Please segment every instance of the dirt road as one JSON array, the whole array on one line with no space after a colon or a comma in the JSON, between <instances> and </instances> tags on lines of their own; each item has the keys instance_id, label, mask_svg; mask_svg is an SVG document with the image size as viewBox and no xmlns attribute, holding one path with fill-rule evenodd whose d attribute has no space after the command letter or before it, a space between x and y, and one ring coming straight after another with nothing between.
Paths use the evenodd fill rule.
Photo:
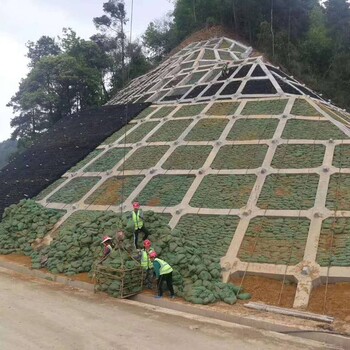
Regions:
<instances>
[{"instance_id":1,"label":"dirt road","mask_svg":"<svg viewBox=\"0 0 350 350\"><path fill-rule=\"evenodd\" d=\"M235 326L228 328L212 325L127 304L108 297L70 288L54 283L23 276L0 268L0 350L35 349L85 349L109 349L124 350L129 349L158 350L187 349L213 350L238 349L243 350L282 349L288 346L288 350L301 349L305 350L330 348L314 342L255 330L247 327Z\"/></svg>"}]
</instances>

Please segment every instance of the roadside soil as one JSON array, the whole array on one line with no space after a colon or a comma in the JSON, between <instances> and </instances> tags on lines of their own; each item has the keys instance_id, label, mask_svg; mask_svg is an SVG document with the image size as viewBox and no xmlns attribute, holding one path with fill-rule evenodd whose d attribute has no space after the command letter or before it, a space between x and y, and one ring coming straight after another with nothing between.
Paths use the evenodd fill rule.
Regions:
<instances>
[{"instance_id":1,"label":"roadside soil","mask_svg":"<svg viewBox=\"0 0 350 350\"><path fill-rule=\"evenodd\" d=\"M183 304L187 304L202 309L207 309L212 310L226 314L231 314L240 316L257 318L279 324L291 325L306 329L319 329L338 332L350 335L350 306L349 302L350 294L350 283L342 283L328 285L327 295L326 312L323 312L325 290L325 286L321 286L313 290L307 311L335 317L335 322L330 325L319 322L313 321L248 309L244 306L248 301L238 300L236 304L231 305L221 302L209 305L195 305L185 301L181 298L176 298L174 302ZM296 289L296 285L292 283L285 284L282 293L280 303L278 303L282 285L282 281L258 276L246 276L243 281L244 291L252 294L250 301L261 302L266 304L290 308L292 307ZM31 261L30 257L12 254L10 255L0 256L0 260L14 263L31 268ZM87 273L82 273L75 276L69 276L70 279L89 283L93 284L94 282ZM229 281L239 287L241 283L241 278L233 278ZM156 291L144 290L143 295L153 296ZM52 288L59 288L60 284L52 284ZM46 268L39 271L49 272ZM26 279L32 279L29 277L22 277ZM64 274L59 275L67 277Z\"/></svg>"}]
</instances>

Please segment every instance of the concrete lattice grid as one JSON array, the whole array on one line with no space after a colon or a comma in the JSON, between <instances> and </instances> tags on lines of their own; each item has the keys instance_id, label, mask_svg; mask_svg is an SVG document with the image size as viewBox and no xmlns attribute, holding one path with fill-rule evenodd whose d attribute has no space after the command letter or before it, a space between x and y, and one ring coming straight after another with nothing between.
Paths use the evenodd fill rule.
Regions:
<instances>
[{"instance_id":1,"label":"concrete lattice grid","mask_svg":"<svg viewBox=\"0 0 350 350\"><path fill-rule=\"evenodd\" d=\"M329 208L327 204L332 176L347 176L350 172L350 166L346 160L343 166L335 163L334 159L338 149L350 146L350 131L346 126L349 120L347 114L309 97L298 97L280 92L279 97L259 99L255 96L242 100L235 96L223 99L218 90L210 102L201 103L194 100L189 104L157 104L150 107L113 138L98 147L95 154L79 170L66 173L56 188L46 194L39 202L47 207L67 210L66 214L57 225L61 225L71 214L79 210L111 210L117 212L130 210L133 199L140 198L147 185L169 176L193 176L180 201L176 205L162 206L158 204L143 205L143 209L171 215L170 226L174 228L185 215L190 214L239 217L239 222L226 255L222 258L223 278L226 282L232 274L260 274L282 278L294 279L298 284L294 307L307 306L311 288L322 280L347 280L350 276L350 262L343 265L318 264L322 226L325 221L350 218L350 208ZM275 219L289 218L297 221L290 240L290 255L282 259L285 263L257 262L255 249L267 236L263 230L254 236L250 242L251 225L261 218L267 224ZM216 204L206 206L207 200L200 206L192 206L191 202L198 203L203 198L195 199L205 181L214 176L214 182L220 178L242 175L253 180L243 205L220 207ZM283 176L301 179L302 192L296 194L301 196L313 186L315 191L311 195L311 205L296 201L290 210L291 203L282 203L280 207L275 208L273 203L257 204L266 200L265 188L269 187L276 191L278 183ZM90 196L110 179L117 177L128 179L137 176L142 176L120 205L104 205L88 204ZM312 154L321 148L322 161L312 167L277 167L273 159L287 159L287 148L294 145L308 147ZM73 180L92 177L97 179L78 201L67 204L48 200ZM169 160L184 147L207 147L201 166L183 169L168 166ZM220 153L229 147L250 147L256 150L239 166L215 166L215 162L220 163ZM232 137L241 124L252 120L256 123L274 123L273 131L267 138L264 130L260 130L261 137L243 135ZM148 160L144 158L146 165L139 169L123 166L146 147L154 147L159 151L163 146L163 153L159 153L152 166L147 166ZM217 134L206 139L193 141L190 137L200 125L215 121L222 125ZM108 170L95 172L85 171L113 150L122 154ZM302 123L301 128L310 123L315 133L301 137L298 130L290 132L288 123ZM255 108L270 102L279 105L279 111L272 113L262 111L254 113ZM301 240L298 236L298 229L306 231L300 255L296 255L292 252ZM169 130L164 140L157 141L168 123L172 123L174 136ZM232 107L231 111L223 113L217 103ZM309 105L313 112L297 110L304 104ZM260 164L256 164L258 148L263 150ZM184 106L190 106L195 113L182 113ZM259 57L261 67L267 68ZM177 135L174 131L182 123ZM243 247L247 245L248 251L242 252ZM333 231L331 241L335 240ZM310 224L305 228L306 220ZM332 254L332 242L329 250ZM248 249L251 242L253 249ZM219 97L221 102L215 102Z\"/></svg>"}]
</instances>

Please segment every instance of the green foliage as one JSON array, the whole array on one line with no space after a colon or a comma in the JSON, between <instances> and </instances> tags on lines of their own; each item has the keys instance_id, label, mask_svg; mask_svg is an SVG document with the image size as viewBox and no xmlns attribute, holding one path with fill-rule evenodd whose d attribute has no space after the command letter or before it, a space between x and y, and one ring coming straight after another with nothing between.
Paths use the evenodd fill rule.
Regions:
<instances>
[{"instance_id":1,"label":"green foliage","mask_svg":"<svg viewBox=\"0 0 350 350\"><path fill-rule=\"evenodd\" d=\"M0 169L7 164L10 156L16 152L17 148L17 142L14 140L9 139L2 142L0 142Z\"/></svg>"},{"instance_id":2,"label":"green foliage","mask_svg":"<svg viewBox=\"0 0 350 350\"><path fill-rule=\"evenodd\" d=\"M73 203L80 200L100 179L99 177L82 177L78 178L74 178L68 182L65 186L60 189L47 199L48 202L56 202L70 204L68 203Z\"/></svg>"},{"instance_id":3,"label":"green foliage","mask_svg":"<svg viewBox=\"0 0 350 350\"><path fill-rule=\"evenodd\" d=\"M305 246L308 235L310 220L303 218L286 218L264 217L256 217L251 220L238 253L238 257L243 261L248 262L275 264L295 265L303 260Z\"/></svg>"},{"instance_id":4,"label":"green foliage","mask_svg":"<svg viewBox=\"0 0 350 350\"><path fill-rule=\"evenodd\" d=\"M217 169L252 169L257 168L261 166L265 157L268 147L265 145L228 145L221 147L210 168Z\"/></svg>"},{"instance_id":5,"label":"green foliage","mask_svg":"<svg viewBox=\"0 0 350 350\"><path fill-rule=\"evenodd\" d=\"M178 146L162 166L163 169L187 169L191 170L194 169L198 169L203 166L208 156L212 149L212 146L203 146L196 145L192 146Z\"/></svg>"},{"instance_id":6,"label":"green foliage","mask_svg":"<svg viewBox=\"0 0 350 350\"><path fill-rule=\"evenodd\" d=\"M238 209L246 205L256 180L256 175L206 175L202 181L199 187L192 198L190 204L193 207L200 207L224 209L230 209L234 208Z\"/></svg>"},{"instance_id":7,"label":"green foliage","mask_svg":"<svg viewBox=\"0 0 350 350\"><path fill-rule=\"evenodd\" d=\"M145 205L152 206L174 206L181 203L184 196L195 178L196 177L190 175L186 176L159 175L153 178L148 182L146 186L141 192L136 199L141 203Z\"/></svg>"}]
</instances>

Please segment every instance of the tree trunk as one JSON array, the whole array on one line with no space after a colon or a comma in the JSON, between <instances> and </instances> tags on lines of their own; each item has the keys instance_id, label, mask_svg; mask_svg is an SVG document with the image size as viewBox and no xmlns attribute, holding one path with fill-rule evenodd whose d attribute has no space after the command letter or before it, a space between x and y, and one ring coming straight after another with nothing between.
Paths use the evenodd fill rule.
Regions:
<instances>
[{"instance_id":1,"label":"tree trunk","mask_svg":"<svg viewBox=\"0 0 350 350\"><path fill-rule=\"evenodd\" d=\"M196 10L196 0L192 0L193 12L194 23L197 23Z\"/></svg>"},{"instance_id":2,"label":"tree trunk","mask_svg":"<svg viewBox=\"0 0 350 350\"><path fill-rule=\"evenodd\" d=\"M290 50L291 34L291 8L289 5L288 22L288 40L287 51L287 55L288 65L290 65Z\"/></svg>"},{"instance_id":3,"label":"tree trunk","mask_svg":"<svg viewBox=\"0 0 350 350\"><path fill-rule=\"evenodd\" d=\"M124 24L122 19L121 21L121 39L122 57L122 87L124 87L125 79L125 41L124 28Z\"/></svg>"},{"instance_id":4,"label":"tree trunk","mask_svg":"<svg viewBox=\"0 0 350 350\"><path fill-rule=\"evenodd\" d=\"M234 26L235 33L238 34L238 27L236 7L235 0L232 0L232 10L233 14Z\"/></svg>"},{"instance_id":5,"label":"tree trunk","mask_svg":"<svg viewBox=\"0 0 350 350\"><path fill-rule=\"evenodd\" d=\"M271 0L271 22L270 20L271 24L271 32L272 48L272 56L274 59L275 53L275 41L273 27L273 14L274 0Z\"/></svg>"}]
</instances>

